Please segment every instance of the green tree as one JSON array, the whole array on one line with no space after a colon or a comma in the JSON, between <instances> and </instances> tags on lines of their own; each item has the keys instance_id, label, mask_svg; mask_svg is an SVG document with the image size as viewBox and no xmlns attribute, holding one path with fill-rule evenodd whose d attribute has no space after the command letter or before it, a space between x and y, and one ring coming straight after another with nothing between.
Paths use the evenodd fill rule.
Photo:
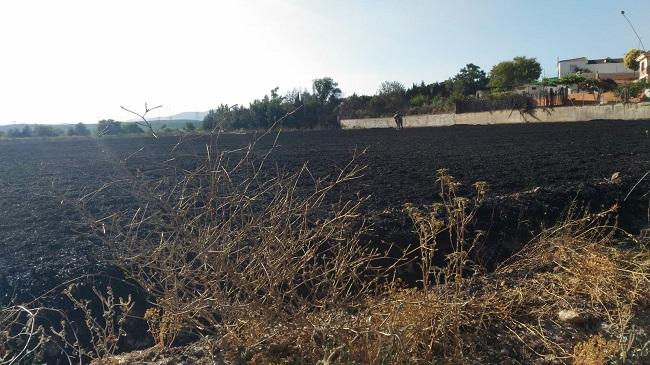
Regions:
<instances>
[{"instance_id":1,"label":"green tree","mask_svg":"<svg viewBox=\"0 0 650 365\"><path fill-rule=\"evenodd\" d=\"M390 95L402 95L406 93L406 90L403 84L397 81L383 81L377 93L379 96Z\"/></svg>"},{"instance_id":2,"label":"green tree","mask_svg":"<svg viewBox=\"0 0 650 365\"><path fill-rule=\"evenodd\" d=\"M458 94L464 96L468 96L475 95L477 91L485 88L489 82L485 72L477 65L469 63L459 71L459 73L452 78L452 93Z\"/></svg>"},{"instance_id":3,"label":"green tree","mask_svg":"<svg viewBox=\"0 0 650 365\"><path fill-rule=\"evenodd\" d=\"M325 127L329 127L333 128L338 126L338 107L341 101L340 98L342 92L337 83L330 77L324 77L322 78L313 80L312 85L313 97L317 103L307 110L305 111L308 113L310 112L314 114L316 124ZM309 105L306 103L305 107ZM307 117L309 114L305 114Z\"/></svg>"},{"instance_id":4,"label":"green tree","mask_svg":"<svg viewBox=\"0 0 650 365\"><path fill-rule=\"evenodd\" d=\"M624 56L624 64L626 68L636 71L639 67L639 63L635 60L644 52L642 50L633 48L627 51Z\"/></svg>"},{"instance_id":5,"label":"green tree","mask_svg":"<svg viewBox=\"0 0 650 365\"><path fill-rule=\"evenodd\" d=\"M396 81L383 81L377 93L378 98L382 101L376 101L374 106L383 106L382 110L379 114L391 114L401 110L407 106L408 100L406 96L406 90L403 84Z\"/></svg>"},{"instance_id":6,"label":"green tree","mask_svg":"<svg viewBox=\"0 0 650 365\"><path fill-rule=\"evenodd\" d=\"M238 108L237 105L231 106L225 104L221 104L215 109L210 110L202 122L202 129L210 131L218 127L221 129L256 128L252 120L244 121L242 117L243 113L243 108ZM255 100L251 105L261 102L259 100ZM264 106L264 114L266 110Z\"/></svg>"},{"instance_id":7,"label":"green tree","mask_svg":"<svg viewBox=\"0 0 650 365\"><path fill-rule=\"evenodd\" d=\"M191 122L187 121L184 127L185 131L190 132L192 132L196 130L196 127L193 122Z\"/></svg>"},{"instance_id":8,"label":"green tree","mask_svg":"<svg viewBox=\"0 0 650 365\"><path fill-rule=\"evenodd\" d=\"M8 129L7 136L10 138L19 138L21 137L20 133L21 133L19 129L13 128L9 130Z\"/></svg>"},{"instance_id":9,"label":"green tree","mask_svg":"<svg viewBox=\"0 0 650 365\"><path fill-rule=\"evenodd\" d=\"M334 81L331 77L325 77L313 80L312 84L312 88L313 94L322 106L323 105L328 102L333 102L339 99L341 94L341 90L338 86L338 83Z\"/></svg>"},{"instance_id":10,"label":"green tree","mask_svg":"<svg viewBox=\"0 0 650 365\"><path fill-rule=\"evenodd\" d=\"M514 63L510 61L504 61L495 65L490 72L489 80L489 84L490 88L500 91L510 90L516 86L516 82L515 69Z\"/></svg>"},{"instance_id":11,"label":"green tree","mask_svg":"<svg viewBox=\"0 0 650 365\"><path fill-rule=\"evenodd\" d=\"M312 93L297 89L290 91L283 95L279 94L279 88L275 88L262 98L252 101L247 107L222 105L208 113L202 122L202 128L206 130L212 130L216 128L227 130L238 129L266 129L273 125L276 121L284 117L282 124L289 128L337 127L342 93L336 82L330 76L313 80Z\"/></svg>"},{"instance_id":12,"label":"green tree","mask_svg":"<svg viewBox=\"0 0 650 365\"><path fill-rule=\"evenodd\" d=\"M124 123L121 129L121 133L126 134L143 134L144 130L140 128L139 124L133 123Z\"/></svg>"},{"instance_id":13,"label":"green tree","mask_svg":"<svg viewBox=\"0 0 650 365\"><path fill-rule=\"evenodd\" d=\"M202 122L202 126L201 127L202 129L208 131L213 130L216 125L217 121L217 111L213 109L210 109L204 118Z\"/></svg>"},{"instance_id":14,"label":"green tree","mask_svg":"<svg viewBox=\"0 0 650 365\"><path fill-rule=\"evenodd\" d=\"M427 104L430 100L425 96L421 94L419 94L414 96L409 100L409 105L413 107L420 107Z\"/></svg>"},{"instance_id":15,"label":"green tree","mask_svg":"<svg viewBox=\"0 0 650 365\"><path fill-rule=\"evenodd\" d=\"M518 86L538 80L541 74L541 66L535 58L516 57L511 61L503 61L494 66L490 72L488 85L492 88L498 91L506 91L511 90Z\"/></svg>"},{"instance_id":16,"label":"green tree","mask_svg":"<svg viewBox=\"0 0 650 365\"><path fill-rule=\"evenodd\" d=\"M561 85L578 85L578 86L586 80L586 78L580 74L576 73L570 73L563 77L558 79L557 83Z\"/></svg>"},{"instance_id":17,"label":"green tree","mask_svg":"<svg viewBox=\"0 0 650 365\"><path fill-rule=\"evenodd\" d=\"M540 63L534 58L520 57L516 57L512 60L514 61L517 80L519 84L531 83L539 79L541 75L542 69Z\"/></svg>"},{"instance_id":18,"label":"green tree","mask_svg":"<svg viewBox=\"0 0 650 365\"><path fill-rule=\"evenodd\" d=\"M615 94L621 98L623 102L629 102L630 98L637 98L642 97L644 90L650 89L650 82L644 81L638 81L628 84L623 84L619 86L614 90Z\"/></svg>"},{"instance_id":19,"label":"green tree","mask_svg":"<svg viewBox=\"0 0 650 365\"><path fill-rule=\"evenodd\" d=\"M560 85L559 79L558 77L554 77L546 78L546 77L541 80L540 84L544 86L557 86L559 83Z\"/></svg>"},{"instance_id":20,"label":"green tree","mask_svg":"<svg viewBox=\"0 0 650 365\"><path fill-rule=\"evenodd\" d=\"M38 137L54 137L59 136L60 132L50 125L36 125L34 129L34 135Z\"/></svg>"},{"instance_id":21,"label":"green tree","mask_svg":"<svg viewBox=\"0 0 650 365\"><path fill-rule=\"evenodd\" d=\"M85 124L80 122L76 124L71 128L67 131L67 135L72 136L90 136L91 132L90 131Z\"/></svg>"},{"instance_id":22,"label":"green tree","mask_svg":"<svg viewBox=\"0 0 650 365\"><path fill-rule=\"evenodd\" d=\"M105 119L99 121L97 125L97 132L96 132L98 136L109 135L117 135L122 133L122 127L121 123L112 119Z\"/></svg>"},{"instance_id":23,"label":"green tree","mask_svg":"<svg viewBox=\"0 0 650 365\"><path fill-rule=\"evenodd\" d=\"M610 79L600 79L590 78L584 80L578 84L578 89L587 91L594 94L596 100L600 100L602 93L610 91L616 90L618 85L614 80Z\"/></svg>"},{"instance_id":24,"label":"green tree","mask_svg":"<svg viewBox=\"0 0 650 365\"><path fill-rule=\"evenodd\" d=\"M32 137L34 136L34 132L32 128L28 125L24 125L21 129L15 128L10 129L7 133L7 137L12 138L27 138Z\"/></svg>"}]
</instances>

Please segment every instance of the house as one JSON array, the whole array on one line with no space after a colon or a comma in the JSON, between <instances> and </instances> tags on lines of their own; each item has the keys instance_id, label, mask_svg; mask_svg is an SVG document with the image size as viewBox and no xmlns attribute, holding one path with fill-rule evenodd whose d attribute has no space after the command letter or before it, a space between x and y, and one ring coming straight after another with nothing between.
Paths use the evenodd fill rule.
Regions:
<instances>
[{"instance_id":1,"label":"house","mask_svg":"<svg viewBox=\"0 0 650 365\"><path fill-rule=\"evenodd\" d=\"M517 94L532 95L536 95L545 90L545 87L537 84L525 84L517 87L513 90L513 93Z\"/></svg>"},{"instance_id":2,"label":"house","mask_svg":"<svg viewBox=\"0 0 650 365\"><path fill-rule=\"evenodd\" d=\"M638 69L639 74L638 77L639 81L643 81L650 82L649 70L650 52L644 52L636 58L636 60L639 64L639 71Z\"/></svg>"},{"instance_id":3,"label":"house","mask_svg":"<svg viewBox=\"0 0 650 365\"><path fill-rule=\"evenodd\" d=\"M636 70L630 70L624 66L623 58L615 58L593 59L590 60L585 57L577 58L558 61L558 77L564 77L571 73L582 72L583 76L604 79L611 79L619 83L629 83L637 79Z\"/></svg>"}]
</instances>

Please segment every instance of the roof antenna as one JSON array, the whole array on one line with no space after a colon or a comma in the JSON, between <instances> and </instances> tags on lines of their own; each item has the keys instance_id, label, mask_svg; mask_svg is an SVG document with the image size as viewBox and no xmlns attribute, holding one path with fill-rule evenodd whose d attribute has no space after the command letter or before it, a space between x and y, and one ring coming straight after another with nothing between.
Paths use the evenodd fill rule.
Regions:
<instances>
[{"instance_id":1,"label":"roof antenna","mask_svg":"<svg viewBox=\"0 0 650 365\"><path fill-rule=\"evenodd\" d=\"M621 15L625 18L628 23L636 36L637 37L642 48L645 53L645 51L646 49L641 39L631 22L625 14L625 11L621 11Z\"/></svg>"}]
</instances>

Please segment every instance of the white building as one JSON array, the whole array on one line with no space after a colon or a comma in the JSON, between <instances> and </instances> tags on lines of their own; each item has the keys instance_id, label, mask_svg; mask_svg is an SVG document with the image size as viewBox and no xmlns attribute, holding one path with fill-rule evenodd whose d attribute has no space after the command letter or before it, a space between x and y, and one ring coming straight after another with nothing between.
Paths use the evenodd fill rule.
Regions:
<instances>
[{"instance_id":1,"label":"white building","mask_svg":"<svg viewBox=\"0 0 650 365\"><path fill-rule=\"evenodd\" d=\"M636 60L639 64L639 80L650 81L649 71L649 67L650 52L645 52L638 56Z\"/></svg>"},{"instance_id":2,"label":"white building","mask_svg":"<svg viewBox=\"0 0 650 365\"><path fill-rule=\"evenodd\" d=\"M636 79L636 70L631 70L625 67L622 58L614 58L594 59L590 60L585 57L577 58L558 61L558 77L563 77L569 74L581 71L587 74L593 74L601 79L610 78L619 81L624 81Z\"/></svg>"}]
</instances>

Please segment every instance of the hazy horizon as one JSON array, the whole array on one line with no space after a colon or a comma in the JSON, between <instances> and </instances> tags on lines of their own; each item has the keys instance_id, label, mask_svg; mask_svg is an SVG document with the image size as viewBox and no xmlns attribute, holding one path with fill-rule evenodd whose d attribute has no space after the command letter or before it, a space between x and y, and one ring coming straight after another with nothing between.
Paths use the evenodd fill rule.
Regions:
<instances>
[{"instance_id":1,"label":"hazy horizon","mask_svg":"<svg viewBox=\"0 0 650 365\"><path fill-rule=\"evenodd\" d=\"M279 86L281 95L294 88L309 89L313 79L330 75L345 94L373 94L383 80L395 80L408 86L412 83L442 81L454 75L467 63L475 63L487 72L496 63L517 56L537 57L543 67L543 76L555 76L556 60L584 56L589 58L622 57L624 52L638 45L638 41L619 11L625 10L642 38L649 42L650 29L643 19L644 1L551 1L531 3L512 0L480 1L461 0L450 3L423 1L334 1L307 3L289 0L209 1L118 1L100 3L81 1L35 1L5 2L0 5L0 31L6 35L1 42L3 56L0 60L1 99L0 124L23 123L94 123L101 119L129 120L134 117L120 109L121 105L141 112L145 103L164 106L151 114L152 118L186 112L206 111L222 103L246 105Z\"/></svg>"}]
</instances>

